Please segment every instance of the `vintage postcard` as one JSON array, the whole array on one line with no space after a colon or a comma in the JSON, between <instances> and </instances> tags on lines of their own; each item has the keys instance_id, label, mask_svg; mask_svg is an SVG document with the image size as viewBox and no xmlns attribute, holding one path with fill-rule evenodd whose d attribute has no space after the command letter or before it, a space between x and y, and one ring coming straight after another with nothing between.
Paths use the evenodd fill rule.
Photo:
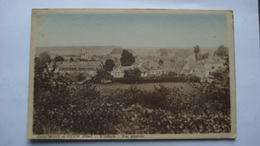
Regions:
<instances>
[{"instance_id":1,"label":"vintage postcard","mask_svg":"<svg viewBox=\"0 0 260 146\"><path fill-rule=\"evenodd\" d=\"M236 137L235 67L234 58L233 12L226 10L182 10L134 9L32 9L29 89L28 118L28 129L27 138L32 139L67 139L90 140L129 140L180 139L232 139Z\"/></svg>"}]
</instances>

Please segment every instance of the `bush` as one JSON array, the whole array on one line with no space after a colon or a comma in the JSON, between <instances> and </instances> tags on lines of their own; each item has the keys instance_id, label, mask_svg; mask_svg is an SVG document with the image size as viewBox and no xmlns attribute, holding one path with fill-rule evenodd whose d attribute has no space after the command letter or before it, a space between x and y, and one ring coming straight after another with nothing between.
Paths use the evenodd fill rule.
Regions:
<instances>
[{"instance_id":1,"label":"bush","mask_svg":"<svg viewBox=\"0 0 260 146\"><path fill-rule=\"evenodd\" d=\"M137 83L155 83L172 82L200 82L200 78L199 77L191 76L162 76L160 77L155 77L141 78L141 76L138 80L134 80L134 79L129 77L129 79L127 80L124 78L115 78L114 77L113 82L122 83L130 84Z\"/></svg>"}]
</instances>

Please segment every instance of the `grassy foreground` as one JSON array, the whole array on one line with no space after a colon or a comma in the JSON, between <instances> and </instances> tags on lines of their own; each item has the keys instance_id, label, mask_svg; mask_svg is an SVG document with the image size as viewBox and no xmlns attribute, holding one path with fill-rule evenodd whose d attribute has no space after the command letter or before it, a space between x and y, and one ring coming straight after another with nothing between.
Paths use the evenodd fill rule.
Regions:
<instances>
[{"instance_id":1,"label":"grassy foreground","mask_svg":"<svg viewBox=\"0 0 260 146\"><path fill-rule=\"evenodd\" d=\"M177 87L168 88L162 85L154 86L153 90L142 90L132 86L125 89L120 89L114 90L108 95L101 94L97 89L95 85L89 84L83 85L75 91L65 90L45 92L39 92L34 101L34 125L33 129L35 134L70 134L74 133L79 134L144 134L167 133L221 133L230 132L231 128L230 123L230 110L229 91L223 88L211 88L212 85L208 83L200 84L194 84L190 83L190 92L185 92L185 94Z\"/></svg>"}]
</instances>

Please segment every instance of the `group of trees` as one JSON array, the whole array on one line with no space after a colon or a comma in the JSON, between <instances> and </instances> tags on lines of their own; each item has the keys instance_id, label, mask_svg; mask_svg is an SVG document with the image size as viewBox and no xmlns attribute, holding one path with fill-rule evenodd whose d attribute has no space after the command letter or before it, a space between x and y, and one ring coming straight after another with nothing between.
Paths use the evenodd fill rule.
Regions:
<instances>
[{"instance_id":1,"label":"group of trees","mask_svg":"<svg viewBox=\"0 0 260 146\"><path fill-rule=\"evenodd\" d=\"M54 57L56 58L52 59L50 53L47 51L45 51L41 53L38 58L39 59L43 62L48 62L53 60L56 62L60 62L66 60L61 56L56 56Z\"/></svg>"},{"instance_id":2,"label":"group of trees","mask_svg":"<svg viewBox=\"0 0 260 146\"><path fill-rule=\"evenodd\" d=\"M91 79L91 82L96 83L102 83L111 82L113 80L113 76L107 71L103 68L97 70L97 74Z\"/></svg>"},{"instance_id":3,"label":"group of trees","mask_svg":"<svg viewBox=\"0 0 260 146\"><path fill-rule=\"evenodd\" d=\"M209 57L209 53L201 54L200 52L201 50L199 46L197 44L195 47L194 45L194 50L193 50L195 54L195 58L196 60L200 60L207 59Z\"/></svg>"},{"instance_id":4,"label":"group of trees","mask_svg":"<svg viewBox=\"0 0 260 146\"><path fill-rule=\"evenodd\" d=\"M201 50L199 46L197 45L195 46L194 47L193 51L195 54L195 59L197 60L201 60L205 59L209 57L209 53L201 54L200 52ZM228 55L228 48L222 45L218 47L218 48L214 53L214 55L217 55L221 57L227 57Z\"/></svg>"},{"instance_id":5,"label":"group of trees","mask_svg":"<svg viewBox=\"0 0 260 146\"><path fill-rule=\"evenodd\" d=\"M106 60L104 65L102 65L102 68L107 71L112 71L115 66L115 64L113 60L112 59L108 59Z\"/></svg>"},{"instance_id":6,"label":"group of trees","mask_svg":"<svg viewBox=\"0 0 260 146\"><path fill-rule=\"evenodd\" d=\"M140 83L141 77L141 71L138 69L128 69L130 70L125 70L124 73L124 82L127 83L132 83L130 84L136 83Z\"/></svg>"},{"instance_id":7,"label":"group of trees","mask_svg":"<svg viewBox=\"0 0 260 146\"><path fill-rule=\"evenodd\" d=\"M219 56L226 57L228 56L228 48L222 45L213 53Z\"/></svg>"},{"instance_id":8,"label":"group of trees","mask_svg":"<svg viewBox=\"0 0 260 146\"><path fill-rule=\"evenodd\" d=\"M100 69L98 70L97 71L97 75L90 81L93 81L95 83L102 83L105 81L111 81L113 80L113 76L109 73L114 69L115 66L115 62L111 59L107 59L104 64L102 64ZM124 76L125 82L130 83L137 83L141 76L141 73L139 69L135 69L133 70L127 70L124 72L125 74ZM135 62L135 58L132 53L127 50L123 50L121 56L120 61L122 66L130 66ZM118 52L118 48L116 51Z\"/></svg>"},{"instance_id":9,"label":"group of trees","mask_svg":"<svg viewBox=\"0 0 260 146\"><path fill-rule=\"evenodd\" d=\"M135 62L135 58L132 53L127 50L123 50L121 56L120 61L122 66L130 66Z\"/></svg>"}]
</instances>

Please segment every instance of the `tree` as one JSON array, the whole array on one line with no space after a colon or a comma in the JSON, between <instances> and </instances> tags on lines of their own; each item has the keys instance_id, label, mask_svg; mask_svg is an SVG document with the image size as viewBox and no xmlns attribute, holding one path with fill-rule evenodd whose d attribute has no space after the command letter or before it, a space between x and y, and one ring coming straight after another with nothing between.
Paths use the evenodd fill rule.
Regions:
<instances>
[{"instance_id":1,"label":"tree","mask_svg":"<svg viewBox=\"0 0 260 146\"><path fill-rule=\"evenodd\" d=\"M97 69L97 73L96 76L92 78L92 81L95 83L101 83L105 80L113 80L113 77L110 73L103 69L99 69L98 71Z\"/></svg>"},{"instance_id":2,"label":"tree","mask_svg":"<svg viewBox=\"0 0 260 146\"><path fill-rule=\"evenodd\" d=\"M57 56L53 59L57 62L65 61L63 60L65 59L61 56Z\"/></svg>"},{"instance_id":3,"label":"tree","mask_svg":"<svg viewBox=\"0 0 260 146\"><path fill-rule=\"evenodd\" d=\"M197 54L197 60L201 60L206 59L209 57L209 53L204 53L206 54Z\"/></svg>"},{"instance_id":4,"label":"tree","mask_svg":"<svg viewBox=\"0 0 260 146\"><path fill-rule=\"evenodd\" d=\"M229 88L230 84L229 79L230 81L229 72L229 57L226 57L224 58L225 60L224 64L223 62L224 68L221 68L212 73L213 78L215 83L216 83L223 87L228 88Z\"/></svg>"},{"instance_id":5,"label":"tree","mask_svg":"<svg viewBox=\"0 0 260 146\"><path fill-rule=\"evenodd\" d=\"M49 52L47 51L42 52L39 56L39 59L40 61L45 63L51 61L51 57Z\"/></svg>"},{"instance_id":6,"label":"tree","mask_svg":"<svg viewBox=\"0 0 260 146\"><path fill-rule=\"evenodd\" d=\"M175 72L169 72L168 75L169 77L173 77L177 76L177 73Z\"/></svg>"},{"instance_id":7,"label":"tree","mask_svg":"<svg viewBox=\"0 0 260 146\"><path fill-rule=\"evenodd\" d=\"M115 65L114 61L111 59L107 59L104 65L103 64L103 68L107 71L112 71Z\"/></svg>"},{"instance_id":8,"label":"tree","mask_svg":"<svg viewBox=\"0 0 260 146\"><path fill-rule=\"evenodd\" d=\"M121 55L120 61L122 66L130 66L135 62L135 58L132 53L126 50L123 50L122 54Z\"/></svg>"},{"instance_id":9,"label":"tree","mask_svg":"<svg viewBox=\"0 0 260 146\"><path fill-rule=\"evenodd\" d=\"M215 54L221 57L225 57L228 56L228 48L222 45L220 46L219 47L214 53Z\"/></svg>"},{"instance_id":10,"label":"tree","mask_svg":"<svg viewBox=\"0 0 260 146\"><path fill-rule=\"evenodd\" d=\"M200 52L200 48L197 44L195 47L194 45L194 50L193 50L195 54L195 58L197 61L197 56Z\"/></svg>"},{"instance_id":11,"label":"tree","mask_svg":"<svg viewBox=\"0 0 260 146\"><path fill-rule=\"evenodd\" d=\"M70 61L71 62L75 61L74 60L71 56Z\"/></svg>"},{"instance_id":12,"label":"tree","mask_svg":"<svg viewBox=\"0 0 260 146\"><path fill-rule=\"evenodd\" d=\"M159 65L163 65L164 61L163 63L163 60L160 59L158 62Z\"/></svg>"},{"instance_id":13,"label":"tree","mask_svg":"<svg viewBox=\"0 0 260 146\"><path fill-rule=\"evenodd\" d=\"M131 83L131 84L135 83L139 83L141 78L141 71L138 69L128 69L130 70L125 70L124 73L124 79L126 83Z\"/></svg>"},{"instance_id":14,"label":"tree","mask_svg":"<svg viewBox=\"0 0 260 146\"><path fill-rule=\"evenodd\" d=\"M46 68L46 63L42 64L44 63L39 59L35 58L35 67L34 86L33 109L34 107L33 118L34 116L33 125L33 129L32 129L35 134L47 134L51 131L55 132L59 132L61 128L65 131L80 133L86 132L88 128L88 130L92 128L94 124L102 120L95 118L91 118L94 116L90 116L90 113L86 113L86 116L82 117L82 113L87 110L92 110L92 115L97 115L100 117L99 113L100 105L100 96L99 92L93 84L84 84L74 89L73 87L71 90L72 84L68 83L68 78L63 76L59 76L55 75L53 71L47 72L43 72ZM79 122L83 120L91 121L86 124ZM78 75L80 81L84 75ZM95 133L90 130L89 133ZM64 123L61 125L56 123ZM103 126L103 123L99 125ZM71 91L73 89L76 91ZM103 128L106 129L107 127Z\"/></svg>"}]
</instances>

